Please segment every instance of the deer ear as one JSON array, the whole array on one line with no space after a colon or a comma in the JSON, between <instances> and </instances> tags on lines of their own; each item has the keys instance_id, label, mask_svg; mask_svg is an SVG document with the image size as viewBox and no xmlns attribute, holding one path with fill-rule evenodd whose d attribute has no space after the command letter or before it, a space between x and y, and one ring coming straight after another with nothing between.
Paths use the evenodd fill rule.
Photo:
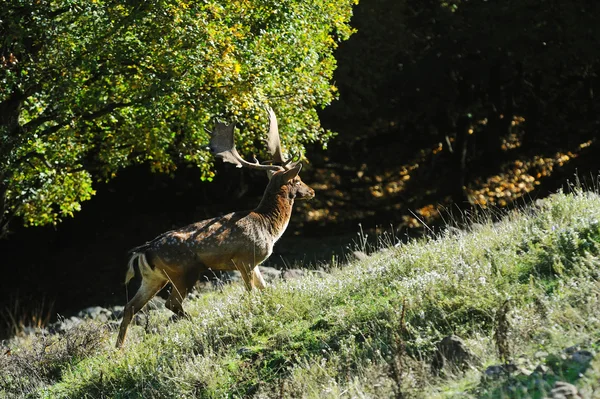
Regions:
<instances>
[{"instance_id":1,"label":"deer ear","mask_svg":"<svg viewBox=\"0 0 600 399\"><path fill-rule=\"evenodd\" d=\"M294 165L289 169L284 172L283 173L283 180L286 182L290 181L298 175L302 167L302 163L298 163Z\"/></svg>"}]
</instances>

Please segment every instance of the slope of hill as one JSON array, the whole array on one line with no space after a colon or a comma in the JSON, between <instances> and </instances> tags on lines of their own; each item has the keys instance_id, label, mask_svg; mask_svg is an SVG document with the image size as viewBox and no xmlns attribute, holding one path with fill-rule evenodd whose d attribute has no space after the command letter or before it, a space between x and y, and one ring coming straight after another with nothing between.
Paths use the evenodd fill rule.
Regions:
<instances>
[{"instance_id":1,"label":"slope of hill","mask_svg":"<svg viewBox=\"0 0 600 399\"><path fill-rule=\"evenodd\" d=\"M245 293L241 285L234 284L207 294L195 295L184 304L192 319L171 322L168 310L149 311L145 322L132 327L123 351L114 350L115 322L89 321L60 335L30 336L9 341L0 357L0 397L122 397L164 398L177 397L419 397L544 398L575 391L585 398L600 394L600 317L600 197L594 192L578 191L568 194L557 194L494 222L483 217L471 220L464 230L449 225L441 234L387 248L383 237L381 247L366 258L346 266L331 265L331 272L275 284L262 292Z\"/></svg>"}]
</instances>

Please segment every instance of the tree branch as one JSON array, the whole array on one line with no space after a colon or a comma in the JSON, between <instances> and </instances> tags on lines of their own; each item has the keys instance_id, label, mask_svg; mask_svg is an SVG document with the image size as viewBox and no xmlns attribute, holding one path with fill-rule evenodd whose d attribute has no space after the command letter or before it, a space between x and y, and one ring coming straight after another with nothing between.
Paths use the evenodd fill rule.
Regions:
<instances>
[{"instance_id":1,"label":"tree branch","mask_svg":"<svg viewBox=\"0 0 600 399\"><path fill-rule=\"evenodd\" d=\"M97 111L93 112L83 115L81 115L82 119L87 120L92 120L105 115L117 109L124 108L134 105L139 102L133 101L135 102L117 103L112 103L107 105L103 108Z\"/></svg>"},{"instance_id":2,"label":"tree branch","mask_svg":"<svg viewBox=\"0 0 600 399\"><path fill-rule=\"evenodd\" d=\"M138 101L129 102L123 103L111 103L106 105L105 107L93 112L90 112L86 114L80 114L75 116L75 118L80 118L87 121L90 121L108 114L117 109L124 108L137 104L141 103L142 99ZM69 124L72 118L69 118L69 120L63 121L40 132L40 136L46 136L53 133L57 131L61 128Z\"/></svg>"}]
</instances>

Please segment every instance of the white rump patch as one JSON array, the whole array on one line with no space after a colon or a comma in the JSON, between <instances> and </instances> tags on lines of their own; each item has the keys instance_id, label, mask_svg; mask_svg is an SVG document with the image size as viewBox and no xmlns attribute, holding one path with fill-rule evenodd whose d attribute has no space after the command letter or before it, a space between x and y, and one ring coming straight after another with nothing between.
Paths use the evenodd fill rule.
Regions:
<instances>
[{"instance_id":1,"label":"white rump patch","mask_svg":"<svg viewBox=\"0 0 600 399\"><path fill-rule=\"evenodd\" d=\"M135 261L137 260L142 277L148 276L154 273L147 260L145 253L134 253L130 258L128 264L128 268L125 279L125 285L135 276L135 268L134 270Z\"/></svg>"}]
</instances>

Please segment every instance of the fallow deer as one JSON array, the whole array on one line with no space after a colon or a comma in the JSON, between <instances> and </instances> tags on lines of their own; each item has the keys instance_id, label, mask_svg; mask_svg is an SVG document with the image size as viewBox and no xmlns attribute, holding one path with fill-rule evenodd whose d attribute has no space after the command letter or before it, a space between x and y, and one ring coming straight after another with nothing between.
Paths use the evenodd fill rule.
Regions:
<instances>
[{"instance_id":1,"label":"fallow deer","mask_svg":"<svg viewBox=\"0 0 600 399\"><path fill-rule=\"evenodd\" d=\"M287 228L295 199L310 199L314 197L314 191L302 181L298 175L302 167L301 163L283 159L276 117L269 107L269 133L267 144L272 160L264 163L246 161L237 152L234 142L234 125L217 122L211 134L210 147L216 156L239 167L245 167L267 171L270 179L260 203L254 210L236 212L195 223L179 229L169 231L142 245L132 249L125 280L126 285L134 276L136 262L142 279L141 285L133 298L126 304L116 344L118 349L123 346L129 324L136 313L168 283L172 284L172 291L165 304L177 316L186 316L181 303L202 273L209 270L239 270L247 290L265 288L265 282L257 266L270 256L274 245Z\"/></svg>"}]
</instances>

